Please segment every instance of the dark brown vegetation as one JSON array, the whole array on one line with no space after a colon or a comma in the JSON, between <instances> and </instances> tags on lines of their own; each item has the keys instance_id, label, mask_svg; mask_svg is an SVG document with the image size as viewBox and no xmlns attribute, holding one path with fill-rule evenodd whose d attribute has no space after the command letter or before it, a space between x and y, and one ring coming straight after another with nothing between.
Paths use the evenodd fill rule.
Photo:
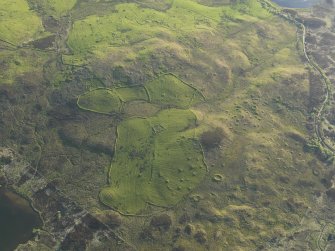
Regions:
<instances>
[{"instance_id":1,"label":"dark brown vegetation","mask_svg":"<svg viewBox=\"0 0 335 251\"><path fill-rule=\"evenodd\" d=\"M0 144L12 148L19 153L47 178L57 181L59 187L72 193L80 201L85 201L85 207L88 201L95 201L97 194L106 181L105 167L109 165L114 146L116 124L113 118L94 114L81 112L76 105L76 96L86 91L84 83L88 74L84 69L73 69L72 79L68 79L57 88L47 88L47 82L43 73L35 72L34 76L28 75L22 78L13 85L0 85L0 108L2 112L0 119ZM92 195L93 200L87 198ZM78 190L84 193L79 195ZM87 179L87 183L82 181Z\"/></svg>"},{"instance_id":2,"label":"dark brown vegetation","mask_svg":"<svg viewBox=\"0 0 335 251\"><path fill-rule=\"evenodd\" d=\"M294 17L295 16L299 13L295 10L291 9L284 9L283 12L287 13Z\"/></svg>"},{"instance_id":3,"label":"dark brown vegetation","mask_svg":"<svg viewBox=\"0 0 335 251\"><path fill-rule=\"evenodd\" d=\"M317 29L322 27L326 25L326 22L324 20L316 18L311 17L309 18L305 18L302 20L301 21L308 27L312 29Z\"/></svg>"},{"instance_id":4,"label":"dark brown vegetation","mask_svg":"<svg viewBox=\"0 0 335 251\"><path fill-rule=\"evenodd\" d=\"M189 235L191 235L192 234L194 230L194 226L190 224L187 224L184 229L184 232Z\"/></svg>"},{"instance_id":5,"label":"dark brown vegetation","mask_svg":"<svg viewBox=\"0 0 335 251\"><path fill-rule=\"evenodd\" d=\"M201 244L205 244L203 243L207 242L207 234L204 230L200 230L198 231L197 231L195 235L194 234L194 238L197 239L195 240Z\"/></svg>"},{"instance_id":6,"label":"dark brown vegetation","mask_svg":"<svg viewBox=\"0 0 335 251\"><path fill-rule=\"evenodd\" d=\"M97 218L103 222L104 223L113 228L117 228L117 227L121 226L122 222L121 216L117 213L112 211L107 211L101 214L97 215Z\"/></svg>"},{"instance_id":7,"label":"dark brown vegetation","mask_svg":"<svg viewBox=\"0 0 335 251\"><path fill-rule=\"evenodd\" d=\"M326 3L332 6L334 6L334 0L326 0Z\"/></svg>"},{"instance_id":8,"label":"dark brown vegetation","mask_svg":"<svg viewBox=\"0 0 335 251\"><path fill-rule=\"evenodd\" d=\"M335 38L335 34L330 32L327 32L323 33L321 37L323 38L320 40L320 44L323 45L330 46L334 45Z\"/></svg>"},{"instance_id":9,"label":"dark brown vegetation","mask_svg":"<svg viewBox=\"0 0 335 251\"><path fill-rule=\"evenodd\" d=\"M322 103L323 99L324 94L325 96L325 91L322 83L318 75L314 72L310 72L309 77L310 84L309 87L310 88L309 93L309 105L308 103L309 111L311 112Z\"/></svg>"},{"instance_id":10,"label":"dark brown vegetation","mask_svg":"<svg viewBox=\"0 0 335 251\"><path fill-rule=\"evenodd\" d=\"M299 113L292 113L293 120L288 116L282 120L291 127L291 121L296 122L298 130L304 122L297 114L307 114L305 105L301 100L308 101L308 93L302 98L290 97L303 85L295 86L295 82L304 83L305 78L301 77L294 82L289 81L279 89L283 83L279 81L267 89L262 86L255 88L259 93L259 99L254 98L254 108L249 120L239 118L239 111L235 111L241 126L243 119L256 127L245 126L246 134L234 131L238 126L231 128L235 138L224 157L217 156L219 165L213 164L213 172L224 173L228 182L204 182L199 188L199 202L202 196L213 195L213 207L228 214L216 225L218 215L199 211L199 207L190 208L188 199L179 206L192 215L179 218L181 238L187 238L199 246L206 243L202 250L215 250L214 245L223 248L240 249L244 247L255 249L269 238L268 234L261 237L256 235L260 225L264 234L276 229L283 233L291 227L286 222L299 215L303 215L296 204L296 200L287 200L281 203L282 194L288 193L294 197L311 202L303 196L311 195L311 183L298 178L308 176L304 171L311 171L304 163L306 156L295 147L305 140L300 135L280 132L281 139L276 138L276 133L264 137L253 136L252 131L260 125L259 132L270 131L267 123L279 130L283 130L284 126L278 126L269 117L275 118L276 114L268 116L269 110L263 109L277 96L281 96L280 105L283 116L299 109ZM70 71L71 76L52 88L48 88L54 75L46 71L46 81L35 81L37 86L26 85L24 77L20 81L25 84L0 91L0 106L2 113L0 117L0 144L15 146L33 163L36 169L54 181L58 187L75 201L83 204L89 209L99 207L96 202L99 191L106 183L106 170L109 165L115 138L115 127L119 121L115 118L80 111L75 104L76 96L86 92L91 73L83 71L80 75L74 66ZM232 37L246 55L246 60L251 62L252 69L239 69L229 63L225 64L205 66L206 61L201 58L200 52L214 51L203 58L225 57L226 53L217 49L222 47L222 37L209 36L205 32L203 37L185 38L185 51L196 52L187 60L180 59L168 49L158 49L146 60L124 63L122 67L113 64L114 52L108 60L96 62L91 66L97 75L106 80L106 86L121 82L128 85L142 83L161 71L173 71L198 87L203 87L209 98L218 93L222 86L215 86L215 83L228 83L231 79L241 84L234 87L238 93L240 87L246 88L249 83L239 72L255 77L266 65L270 65L273 61L263 61L259 51L266 53L278 38L268 30L277 29L270 19L257 33L264 44L253 45L238 43L248 39L249 33L253 34L253 24L244 29L247 22L242 23L242 30ZM159 250L170 250L179 251L188 250L183 243L172 242L171 233L176 229L169 215L165 214L153 217L141 233L142 221L133 220L128 217L119 233L127 233L127 238L136 241L132 234L136 236L140 233L140 241L133 244L142 249L141 240L151 240L144 243L146 249ZM95 224L84 224L72 229L62 245L65 250L80 250L84 248L86 239L93 238L86 225L95 229ZM203 133L200 138L202 145L208 150L219 146L225 138L222 128L214 128ZM324 93L319 78L316 74L312 78L309 107L311 111L321 103ZM193 227L202 224L204 229L218 228L223 232L225 242L216 242L210 237L213 233L186 226L192 219ZM258 216L253 218L249 214L224 208L228 206L249 204ZM103 2L104 7L111 1L78 1L78 5L85 4L82 12L96 14L96 5L92 2ZM50 218L55 221L56 209L63 210L59 203L39 201L44 205L51 211ZM121 219L116 215L110 216L106 214L103 222L112 227L121 225ZM44 16L44 25L50 30L57 29L58 21ZM165 7L166 1L144 0L139 2ZM200 0L196 2L209 3L214 6L224 4L225 0ZM192 43L193 39L202 41L195 46L201 46L201 50L197 51ZM229 118L234 111L229 111L223 122L227 124L231 122ZM263 166L256 171L245 165L254 163L254 167ZM275 220L269 215L265 211L276 211ZM73 243L73 238L84 239L82 243ZM223 23L215 33L219 34L221 28L226 28ZM230 107L231 104L222 102L222 107ZM21 184L25 183L29 177L22 177ZM324 176L320 170L320 177L311 177L319 180ZM214 72L204 78L204 72ZM240 110L244 115L247 111L241 106ZM278 25L285 28L283 22L279 20ZM271 43L267 44L267 36L271 37ZM229 88L223 93L229 97ZM48 196L40 194L38 200ZM267 142L264 147L259 147L262 142ZM286 160L291 159L291 152L294 164ZM295 104L287 106L287 100ZM176 207L177 217L181 211ZM65 217L63 213L59 226ZM236 74L233 78L230 69ZM263 206L270 209L263 211ZM275 120L280 121L282 115ZM261 150L253 153L253 149ZM252 155L255 159L247 159ZM73 15L79 17L79 12ZM280 154L282 148L285 154ZM281 182L271 182L277 179ZM120 248L112 250L127 250ZM261 121L258 126L257 118ZM274 68L278 62L274 61Z\"/></svg>"},{"instance_id":11,"label":"dark brown vegetation","mask_svg":"<svg viewBox=\"0 0 335 251\"><path fill-rule=\"evenodd\" d=\"M147 227L143 229L139 234L139 239L143 241L149 241L154 240L154 237L152 229L151 229Z\"/></svg>"},{"instance_id":12,"label":"dark brown vegetation","mask_svg":"<svg viewBox=\"0 0 335 251\"><path fill-rule=\"evenodd\" d=\"M330 188L330 189L326 191L326 194L329 199L333 201L335 201L335 188Z\"/></svg>"},{"instance_id":13,"label":"dark brown vegetation","mask_svg":"<svg viewBox=\"0 0 335 251\"><path fill-rule=\"evenodd\" d=\"M0 156L0 165L7 165L11 163L12 159L11 160L10 156Z\"/></svg>"},{"instance_id":14,"label":"dark brown vegetation","mask_svg":"<svg viewBox=\"0 0 335 251\"><path fill-rule=\"evenodd\" d=\"M210 130L203 133L200 138L202 145L208 149L216 147L220 144L224 137L224 133L222 129L218 127L213 130Z\"/></svg>"},{"instance_id":15,"label":"dark brown vegetation","mask_svg":"<svg viewBox=\"0 0 335 251\"><path fill-rule=\"evenodd\" d=\"M52 47L56 37L55 35L52 35L50 36L36 40L30 43L36 48L41 49L43 49L41 50L46 49Z\"/></svg>"},{"instance_id":16,"label":"dark brown vegetation","mask_svg":"<svg viewBox=\"0 0 335 251\"><path fill-rule=\"evenodd\" d=\"M327 118L329 122L333 125L335 125L335 108L331 108L328 114L327 113Z\"/></svg>"},{"instance_id":17,"label":"dark brown vegetation","mask_svg":"<svg viewBox=\"0 0 335 251\"><path fill-rule=\"evenodd\" d=\"M186 248L182 246L177 246L179 247L175 247L171 250L174 251L186 251L187 249Z\"/></svg>"},{"instance_id":18,"label":"dark brown vegetation","mask_svg":"<svg viewBox=\"0 0 335 251\"><path fill-rule=\"evenodd\" d=\"M181 215L179 219L179 223L182 224L189 222L191 220L191 216L190 218L189 214L185 213Z\"/></svg>"},{"instance_id":19,"label":"dark brown vegetation","mask_svg":"<svg viewBox=\"0 0 335 251\"><path fill-rule=\"evenodd\" d=\"M164 230L168 230L170 227L172 223L172 221L171 217L167 214L163 214L156 216L152 217L150 224L152 227Z\"/></svg>"}]
</instances>

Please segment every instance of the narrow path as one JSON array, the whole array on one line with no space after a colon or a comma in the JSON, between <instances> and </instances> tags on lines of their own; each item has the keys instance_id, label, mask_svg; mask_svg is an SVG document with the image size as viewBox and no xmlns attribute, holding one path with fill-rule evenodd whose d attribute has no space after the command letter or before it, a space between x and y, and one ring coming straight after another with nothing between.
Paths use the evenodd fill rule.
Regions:
<instances>
[{"instance_id":1,"label":"narrow path","mask_svg":"<svg viewBox=\"0 0 335 251\"><path fill-rule=\"evenodd\" d=\"M306 46L306 28L304 24L296 19L292 15L288 13L284 13L281 9L275 6L267 0L259 0L263 7L267 9L270 12L281 17L290 22L294 23L297 27L297 28L302 30L302 34L303 52L306 59L310 66L316 71L317 71L320 76L325 87L325 92L324 99L314 118L314 130L317 138L320 144L334 155L335 155L335 148L325 141L322 128L322 118L325 112L326 105L327 105L331 98L331 83L330 81L322 69L308 54Z\"/></svg>"},{"instance_id":2,"label":"narrow path","mask_svg":"<svg viewBox=\"0 0 335 251\"><path fill-rule=\"evenodd\" d=\"M334 157L335 153L335 148L326 142L324 138L322 127L322 118L325 112L326 106L331 99L331 82L326 75L320 66L308 55L306 43L306 28L304 24L293 17L289 14L283 13L281 9L274 6L267 0L259 0L263 7L272 13L281 17L288 21L293 23L302 31L302 35L303 51L305 57L310 66L316 71L317 71L321 78L325 88L325 92L324 99L320 107L317 112L314 116L314 130L317 138L320 144L325 148L331 152ZM320 243L324 235L325 229L329 224L334 224L327 221L321 228L319 235L316 242L317 248L321 251L327 250L327 245L324 249ZM308 209L305 214L304 218L310 209ZM316 219L320 219L317 216Z\"/></svg>"},{"instance_id":3,"label":"narrow path","mask_svg":"<svg viewBox=\"0 0 335 251\"><path fill-rule=\"evenodd\" d=\"M329 150L334 154L335 152L335 148L327 143L324 138L323 133L323 131L321 127L322 122L321 120L325 111L326 106L330 99L331 91L331 83L330 81L321 68L315 61L311 59L307 52L306 47L306 28L304 24L300 22L299 23L296 19L292 19L298 26L302 27L303 34L302 36L303 48L305 57L310 65L312 66L314 70L316 70L319 74L325 87L326 92L325 95L324 100L321 105L315 117L314 118L314 129L317 136L321 144Z\"/></svg>"}]
</instances>

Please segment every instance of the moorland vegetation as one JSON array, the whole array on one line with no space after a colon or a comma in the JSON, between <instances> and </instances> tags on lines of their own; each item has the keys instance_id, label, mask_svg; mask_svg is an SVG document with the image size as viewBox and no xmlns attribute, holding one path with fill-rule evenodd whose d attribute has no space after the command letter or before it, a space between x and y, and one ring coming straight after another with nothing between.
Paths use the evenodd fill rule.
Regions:
<instances>
[{"instance_id":1,"label":"moorland vegetation","mask_svg":"<svg viewBox=\"0 0 335 251\"><path fill-rule=\"evenodd\" d=\"M261 249L274 246L297 229L307 210L315 206L315 197L323 192L327 183L320 180L329 178L329 171L313 152L305 150L309 140L308 120L314 107L320 105L323 93L312 69L305 64L301 40L297 38L295 26L263 8L257 0L221 1L188 0L92 1L0 0L0 53L2 70L0 74L0 141L2 146L11 147L33 166L33 170L55 186L70 199L118 231L125 241L143 250L216 250L220 247L233 250ZM104 250L114 244L98 240L82 244L89 250ZM29 198L28 186L36 186L33 178L27 183L23 178L17 191ZM55 244L42 243L46 238L37 239L28 244L37 247L50 245L50 251L64 240L56 239ZM310 238L317 240L320 232L316 231Z\"/></svg>"}]
</instances>

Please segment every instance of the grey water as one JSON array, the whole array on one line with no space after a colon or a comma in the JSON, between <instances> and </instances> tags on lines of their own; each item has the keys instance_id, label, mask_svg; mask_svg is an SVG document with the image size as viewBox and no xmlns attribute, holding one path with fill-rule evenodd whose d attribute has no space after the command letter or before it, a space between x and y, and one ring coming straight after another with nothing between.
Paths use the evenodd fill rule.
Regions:
<instances>
[{"instance_id":1,"label":"grey water","mask_svg":"<svg viewBox=\"0 0 335 251\"><path fill-rule=\"evenodd\" d=\"M292 8L309 8L316 4L320 2L320 0L271 0L274 2L283 7Z\"/></svg>"},{"instance_id":2,"label":"grey water","mask_svg":"<svg viewBox=\"0 0 335 251\"><path fill-rule=\"evenodd\" d=\"M29 202L23 198L16 194L10 191L0 187L0 251L13 251L18 245L27 241L33 237L33 229L40 226L42 223L40 219L38 214L31 208Z\"/></svg>"}]
</instances>

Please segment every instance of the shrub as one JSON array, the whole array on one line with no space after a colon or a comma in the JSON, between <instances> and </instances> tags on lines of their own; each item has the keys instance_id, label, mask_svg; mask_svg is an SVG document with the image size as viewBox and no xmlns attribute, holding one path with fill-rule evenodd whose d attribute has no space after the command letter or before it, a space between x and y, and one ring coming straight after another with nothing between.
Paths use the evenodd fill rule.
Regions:
<instances>
[{"instance_id":1,"label":"shrub","mask_svg":"<svg viewBox=\"0 0 335 251\"><path fill-rule=\"evenodd\" d=\"M0 156L0 165L7 165L11 163L12 161L11 157L9 156Z\"/></svg>"},{"instance_id":2,"label":"shrub","mask_svg":"<svg viewBox=\"0 0 335 251\"><path fill-rule=\"evenodd\" d=\"M194 237L198 243L199 242L200 244L204 244L207 240L207 233L203 230L202 229L198 231L194 236Z\"/></svg>"},{"instance_id":3,"label":"shrub","mask_svg":"<svg viewBox=\"0 0 335 251\"><path fill-rule=\"evenodd\" d=\"M150 225L157 228L161 228L165 230L168 230L170 227L172 223L171 217L169 215L165 214L162 214L158 216L154 216L151 220Z\"/></svg>"},{"instance_id":4,"label":"shrub","mask_svg":"<svg viewBox=\"0 0 335 251\"><path fill-rule=\"evenodd\" d=\"M201 144L207 148L213 148L218 146L221 142L224 136L224 133L222 129L218 127L213 130L208 131L204 132L201 136Z\"/></svg>"}]
</instances>

